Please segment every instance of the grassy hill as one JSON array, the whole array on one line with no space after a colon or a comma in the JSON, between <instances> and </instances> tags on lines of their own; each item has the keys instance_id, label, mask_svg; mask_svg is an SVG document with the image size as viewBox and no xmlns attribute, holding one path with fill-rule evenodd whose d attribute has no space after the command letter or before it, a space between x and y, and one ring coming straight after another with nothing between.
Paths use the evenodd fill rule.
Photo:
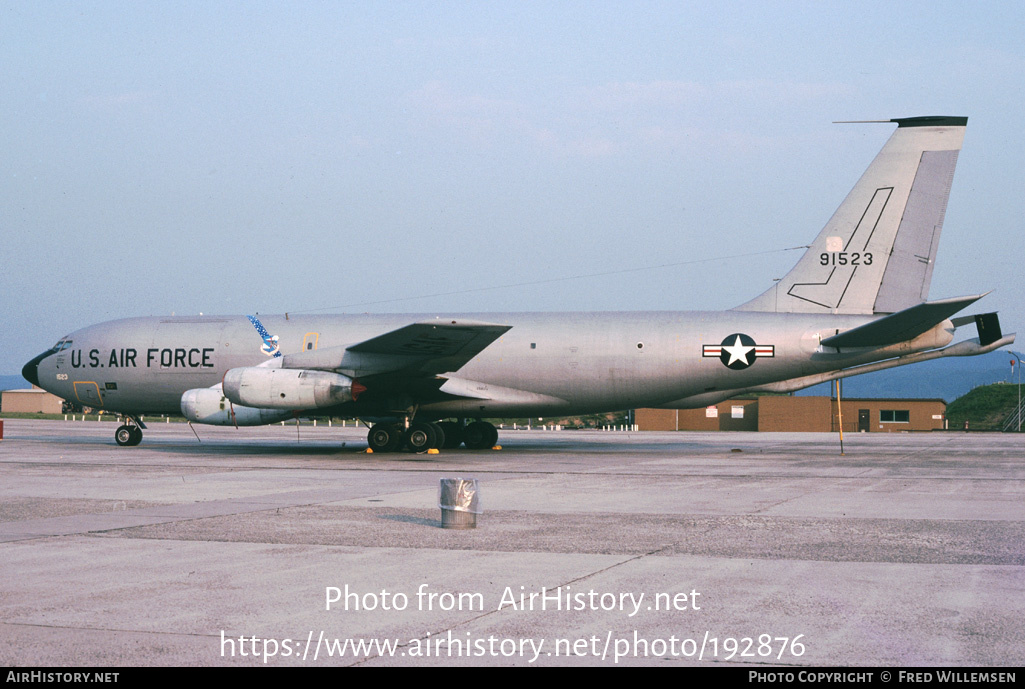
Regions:
<instances>
[{"instance_id":1,"label":"grassy hill","mask_svg":"<svg viewBox=\"0 0 1025 689\"><path fill-rule=\"evenodd\" d=\"M1018 385L1009 383L997 383L977 387L949 404L946 413L950 428L955 429L962 428L966 419L969 423L969 428L976 430L1001 430L1005 421L1018 405Z\"/></svg>"}]
</instances>

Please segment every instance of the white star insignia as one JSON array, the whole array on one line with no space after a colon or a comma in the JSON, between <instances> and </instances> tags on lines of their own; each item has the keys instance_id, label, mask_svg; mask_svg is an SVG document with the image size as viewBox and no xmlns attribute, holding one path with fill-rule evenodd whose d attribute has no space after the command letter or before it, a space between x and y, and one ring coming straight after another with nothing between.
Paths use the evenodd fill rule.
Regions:
<instances>
[{"instance_id":1,"label":"white star insignia","mask_svg":"<svg viewBox=\"0 0 1025 689\"><path fill-rule=\"evenodd\" d=\"M739 361L749 365L748 354L756 347L743 345L739 335L735 339L734 345L728 346L723 346L722 349L730 354L730 358L726 365L728 366Z\"/></svg>"}]
</instances>

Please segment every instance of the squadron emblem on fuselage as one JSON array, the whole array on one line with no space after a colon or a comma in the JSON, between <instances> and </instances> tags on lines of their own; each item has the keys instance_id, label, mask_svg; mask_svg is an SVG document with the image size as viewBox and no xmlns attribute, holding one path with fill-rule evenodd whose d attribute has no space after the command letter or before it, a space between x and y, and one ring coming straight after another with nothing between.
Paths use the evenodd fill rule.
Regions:
<instances>
[{"instance_id":1,"label":"squadron emblem on fuselage","mask_svg":"<svg viewBox=\"0 0 1025 689\"><path fill-rule=\"evenodd\" d=\"M272 357L278 357L282 356L279 347L278 340L278 336L271 336L257 317L248 314L247 317L263 340L263 344L260 350L266 355Z\"/></svg>"}]
</instances>

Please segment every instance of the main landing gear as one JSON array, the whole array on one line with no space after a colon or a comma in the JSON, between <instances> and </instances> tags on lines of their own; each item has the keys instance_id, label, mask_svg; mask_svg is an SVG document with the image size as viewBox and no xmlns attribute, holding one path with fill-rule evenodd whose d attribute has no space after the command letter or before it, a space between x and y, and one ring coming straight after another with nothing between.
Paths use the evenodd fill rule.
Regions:
<instances>
[{"instance_id":1,"label":"main landing gear","mask_svg":"<svg viewBox=\"0 0 1025 689\"><path fill-rule=\"evenodd\" d=\"M115 441L120 446L136 446L141 442L145 425L138 418L129 416L126 423L118 427L115 432Z\"/></svg>"},{"instance_id":2,"label":"main landing gear","mask_svg":"<svg viewBox=\"0 0 1025 689\"><path fill-rule=\"evenodd\" d=\"M368 445L373 452L393 452L403 447L415 453L422 453L432 449L452 449L464 445L469 449L487 449L495 446L498 438L497 429L490 423L479 420L465 425L455 422L434 422L414 421L406 428L403 424L379 423L372 426L368 434Z\"/></svg>"}]
</instances>

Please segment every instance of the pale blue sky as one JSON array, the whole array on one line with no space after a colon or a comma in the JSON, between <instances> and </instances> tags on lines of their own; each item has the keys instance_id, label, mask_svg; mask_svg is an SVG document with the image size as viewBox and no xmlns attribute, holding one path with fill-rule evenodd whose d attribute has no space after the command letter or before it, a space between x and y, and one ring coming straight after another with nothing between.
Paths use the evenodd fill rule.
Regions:
<instances>
[{"instance_id":1,"label":"pale blue sky","mask_svg":"<svg viewBox=\"0 0 1025 689\"><path fill-rule=\"evenodd\" d=\"M891 125L836 125L832 121L940 114L969 116L930 297L937 298L995 290L978 307L1000 311L1006 332L1025 322L1021 291L1025 182L1021 128L1025 63L1023 11L1018 3L906 2L711 3L651 2L226 3L0 2L0 295L0 374L18 373L23 363L71 330L103 320L136 315L302 311L399 311L431 314L462 311L716 309L732 307L761 292L798 258L793 252L496 290L480 288L780 249L811 241L892 131Z\"/></svg>"}]
</instances>

